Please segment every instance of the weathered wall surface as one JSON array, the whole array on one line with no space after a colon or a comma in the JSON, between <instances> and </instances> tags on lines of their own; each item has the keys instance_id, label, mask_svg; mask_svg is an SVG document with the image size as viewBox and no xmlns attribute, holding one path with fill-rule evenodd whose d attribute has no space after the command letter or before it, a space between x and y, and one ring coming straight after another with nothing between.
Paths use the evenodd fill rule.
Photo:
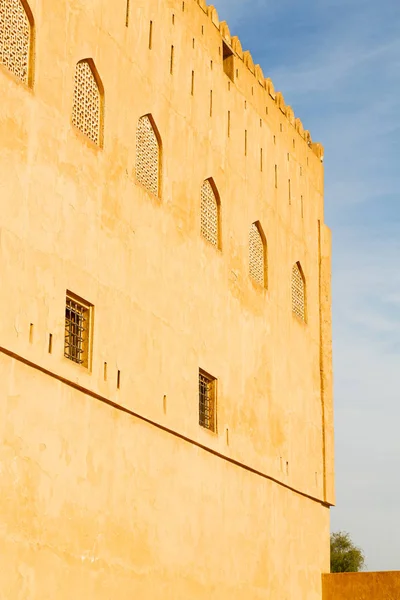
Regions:
<instances>
[{"instance_id":1,"label":"weathered wall surface","mask_svg":"<svg viewBox=\"0 0 400 600\"><path fill-rule=\"evenodd\" d=\"M221 32L195 0L174 0L131 0L129 27L125 27L126 1L31 0L36 35L34 88L29 90L1 67L0 140L0 312L0 344L5 350L262 474L257 477L156 430L140 424L140 442L131 460L117 469L113 462L129 455L133 423L112 435L116 415L92 417L91 399L84 399L45 376L3 362L2 406L7 418L4 469L19 463L24 470L15 474L15 493L9 487L10 480L0 476L4 506L1 513L4 549L9 561L26 547L22 577L27 587L34 576L37 586L31 597L44 599L52 579L42 580L39 573L52 573L53 579L95 585L98 562L84 558L82 530L92 545L99 518L104 527L104 551L112 590L118 576L128 576L113 554L128 553L127 528L128 509L142 514L131 574L142 573L143 585L152 585L144 575L155 567L173 582L175 596L186 578L175 578L179 569L199 585L197 597L210 597L222 579L243 584L250 571L255 597L267 598L272 584L277 599L320 598L320 573L329 567L329 504L334 502L330 325L330 240L323 218L323 169L317 153L240 58L235 84L222 69ZM96 147L70 125L75 65L83 58L93 59L105 90L104 148ZM90 372L63 358L65 289L94 304L93 362ZM162 139L162 186L158 200L135 181L135 137L138 118L151 112ZM213 177L221 197L222 247L217 251L200 237L200 186L208 177ZM218 435L198 427L198 367L218 377ZM254 285L248 276L248 235L251 224L259 219L268 243L268 291ZM307 324L292 317L290 270L300 260L307 283ZM61 469L65 444L74 444L81 419L86 424L71 469ZM215 559L215 579L184 563L196 544L196 561ZM142 480L140 493L130 479L133 467L143 463L158 473ZM49 476L36 455L40 445L53 446ZM93 475L89 494L83 460L108 473L104 480ZM29 541L36 526L47 538L39 554ZM176 489L161 482L176 457ZM213 536L208 532L196 543L198 532L207 528L208 497L212 505ZM170 510L151 509L143 490ZM17 514L29 513L25 532L19 532ZM113 487L126 504L119 517ZM79 556L75 572L69 571L68 555ZM255 576L250 558L258 561L260 575ZM202 524L195 527L194 515L204 513ZM153 23L152 49L149 45L149 21ZM174 48L174 70L170 72L171 44ZM164 562L168 541L172 564ZM12 577L7 563L0 577ZM120 390L116 385L117 369L122 373ZM280 484L267 483L263 476L275 478ZM48 352L49 333L53 336L52 353ZM108 363L108 378L104 381L104 362ZM188 534L182 521L195 529ZM145 592L156 599L157 589ZM85 447L91 437L92 451Z\"/></svg>"},{"instance_id":2,"label":"weathered wall surface","mask_svg":"<svg viewBox=\"0 0 400 600\"><path fill-rule=\"evenodd\" d=\"M134 597L169 600L187 597L194 599L321 599L321 566L329 561L329 544L321 544L321 540L330 539L326 508L168 433L86 395L53 378L0 353L0 418L1 428L0 551L2 567L0 571L0 599L68 600L72 598L108 599L116 594L123 600Z\"/></svg>"},{"instance_id":3,"label":"weathered wall surface","mask_svg":"<svg viewBox=\"0 0 400 600\"><path fill-rule=\"evenodd\" d=\"M400 571L391 572L391 571L386 572L347 573L339 574L329 574L323 575L323 600L397 600L400 596Z\"/></svg>"}]
</instances>

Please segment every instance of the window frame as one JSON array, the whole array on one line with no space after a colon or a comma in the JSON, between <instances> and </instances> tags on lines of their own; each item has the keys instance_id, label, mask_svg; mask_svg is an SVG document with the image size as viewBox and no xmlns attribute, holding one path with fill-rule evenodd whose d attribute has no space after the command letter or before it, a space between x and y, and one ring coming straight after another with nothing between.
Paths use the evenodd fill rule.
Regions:
<instances>
[{"instance_id":1,"label":"window frame","mask_svg":"<svg viewBox=\"0 0 400 600\"><path fill-rule=\"evenodd\" d=\"M26 0L18 0L25 13L29 27L29 45L27 59L27 68L26 81L19 77L7 66L3 63L0 63L0 67L17 82L30 89L33 89L34 85L35 71L35 56L36 34L35 20L30 6Z\"/></svg>"},{"instance_id":2,"label":"window frame","mask_svg":"<svg viewBox=\"0 0 400 600\"><path fill-rule=\"evenodd\" d=\"M218 189L213 178L210 177L203 180L200 191L200 235L203 240L209 245L214 248L218 250L222 250L222 235L221 212L221 201ZM217 243L215 244L210 240L203 234L202 219L202 192L204 185L208 182L212 189L214 196L216 204L217 226Z\"/></svg>"},{"instance_id":3,"label":"window frame","mask_svg":"<svg viewBox=\"0 0 400 600\"><path fill-rule=\"evenodd\" d=\"M75 65L73 77L73 96L71 116L71 122L74 129L82 137L79 139L84 139L92 148L103 149L104 145L104 132L105 110L105 92L103 84L93 59L89 57L79 60ZM98 90L99 96L99 122L98 141L96 142L79 127L74 120L74 112L76 92L76 70L81 63L86 63L90 69Z\"/></svg>"},{"instance_id":4,"label":"window frame","mask_svg":"<svg viewBox=\"0 0 400 600\"><path fill-rule=\"evenodd\" d=\"M162 179L163 147L161 136L152 113L147 113L142 115L137 119L135 135L135 162L134 175L136 183L149 193L152 196L161 200L162 194L162 185L163 177ZM140 121L146 118L149 120L151 126L158 144L158 148L157 193L157 195L145 185L138 177L138 130Z\"/></svg>"},{"instance_id":5,"label":"window frame","mask_svg":"<svg viewBox=\"0 0 400 600\"><path fill-rule=\"evenodd\" d=\"M307 291L306 279L304 273L302 266L299 260L293 263L291 273L291 302L292 314L299 323L307 324L308 320ZM303 292L304 310L304 314L302 318L298 313L294 310L293 293L293 271L296 266L303 282Z\"/></svg>"},{"instance_id":6,"label":"window frame","mask_svg":"<svg viewBox=\"0 0 400 600\"><path fill-rule=\"evenodd\" d=\"M217 434L217 386L218 381L217 378L211 375L203 369L199 368L198 376L199 392L198 402L199 418L199 426L204 429L214 434ZM201 385L205 380L211 388L211 398L203 400ZM201 406L205 406L207 401L211 404L211 411L209 407L208 410L211 414L211 418L206 416L206 407L203 411Z\"/></svg>"},{"instance_id":7,"label":"window frame","mask_svg":"<svg viewBox=\"0 0 400 600\"><path fill-rule=\"evenodd\" d=\"M256 221L252 223L248 233L248 271L249 277L254 286L261 290L268 290L268 249L266 237L262 227L260 221ZM257 230L263 247L263 277L264 281L262 285L252 274L250 268L250 237L251 231L254 226Z\"/></svg>"},{"instance_id":8,"label":"window frame","mask_svg":"<svg viewBox=\"0 0 400 600\"><path fill-rule=\"evenodd\" d=\"M93 326L94 306L79 296L68 290L67 289L65 299L65 307L64 311L65 315L64 326L64 357L79 366L91 372L93 339ZM82 314L82 319L86 319L87 325L84 329L80 340L79 338L77 343L67 342L68 337L73 337L76 342L80 332L76 330L71 332L68 328L67 318L67 313L71 309L68 303L73 303L83 311L75 311L76 316ZM70 318L69 327L76 327L77 329L82 328L81 321L73 322ZM75 348L74 352L70 352L71 348Z\"/></svg>"}]
</instances>

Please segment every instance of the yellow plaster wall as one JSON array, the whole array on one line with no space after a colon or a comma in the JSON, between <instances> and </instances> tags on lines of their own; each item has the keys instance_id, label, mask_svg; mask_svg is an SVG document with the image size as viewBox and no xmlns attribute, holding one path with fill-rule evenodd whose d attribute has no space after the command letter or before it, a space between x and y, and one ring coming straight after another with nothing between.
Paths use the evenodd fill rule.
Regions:
<instances>
[{"instance_id":1,"label":"yellow plaster wall","mask_svg":"<svg viewBox=\"0 0 400 600\"><path fill-rule=\"evenodd\" d=\"M388 571L385 572L347 573L337 574L329 574L323 575L323 600L397 600L400 596L400 571Z\"/></svg>"},{"instance_id":2,"label":"yellow plaster wall","mask_svg":"<svg viewBox=\"0 0 400 600\"><path fill-rule=\"evenodd\" d=\"M214 520L226 554L221 577L234 576L236 562L246 561L238 528L257 554L260 522L266 519L268 535L266 572L280 586L277 598L296 598L303 589L320 598L320 573L328 568L329 504L334 502L330 322L330 237L323 218L323 171L320 146L311 143L269 82L263 79L247 53L240 58L240 49L213 11L203 10L195 0L173 0L131 0L129 27L125 26L126 1L31 0L35 28L35 83L29 90L1 67L0 157L0 275L1 345L4 349L226 457L275 479L295 492L250 476L230 464L229 486L236 486L239 511L231 523L235 493L230 507L222 503ZM75 64L84 57L93 59L105 90L104 149L97 148L70 125ZM148 427L141 432L145 449L137 448L136 463L147 447L158 447L147 459L161 476L170 452L185 462L180 478L183 486L186 471L202 473L203 484L220 491L226 468L188 445ZM82 369L63 357L64 309L66 288L95 305L92 370ZM150 112L162 138L162 196L156 199L135 182L135 134L138 117ZM9 417L8 424L24 422L25 405L62 403L72 422L64 435L74 438L75 425L82 417L70 393L40 377L42 391L31 397L31 371L12 380L2 399L13 397L16 385L21 402ZM218 252L200 237L200 187L207 177L213 177L221 197L222 247ZM218 435L210 434L198 426L198 367L218 377ZM252 222L259 220L268 241L268 291L255 286L248 276L248 233ZM291 265L300 260L307 282L307 325L291 316ZM184 494L173 493L172 533L181 532L177 521L203 511L207 495L195 487L188 503ZM94 420L86 433L98 439L97 462L112 471L114 441L107 439L108 425L103 425L104 440ZM55 494L66 494L68 477L63 473L51 480L39 512L43 528ZM239 52L235 59L238 76L233 84L222 70L221 33ZM145 521L152 553L142 569L151 569L162 527L148 511ZM63 446L58 421L47 422L30 415L39 431ZM110 499L98 488L99 511L108 516ZM155 477L145 484L154 495L168 493ZM84 493L79 503L83 525L91 510ZM123 451L131 441L132 431L124 429L118 442ZM146 499L132 492L129 501L145 512ZM199 554L215 551L210 537L199 545ZM130 464L120 469L120 485L130 479ZM85 486L85 475L72 472L78 489ZM28 439L23 451L28 464L34 451ZM30 488L38 494L38 480L32 472ZM149 21L153 22L152 50L148 48ZM170 45L174 45L174 71L170 73ZM54 336L52 354L48 353L48 335ZM71 532L65 547L78 543ZM169 537L171 553L179 537ZM121 389L116 388L117 370L121 372ZM63 558L57 557L57 565L64 574ZM54 453L54 474L61 454ZM191 92L192 70L195 74L194 96ZM82 574L89 564L85 559L79 568ZM104 381L104 361L108 366L108 379ZM278 168L278 187L274 181L275 164ZM231 115L231 130L228 138L228 110ZM48 543L57 549L59 541L55 538ZM174 577L165 565L164 576ZM265 162L260 170L260 148ZM252 498L242 503L240 493ZM116 545L107 545L111 557ZM214 102L210 117L210 91Z\"/></svg>"},{"instance_id":3,"label":"yellow plaster wall","mask_svg":"<svg viewBox=\"0 0 400 600\"><path fill-rule=\"evenodd\" d=\"M70 387L50 376L0 353L0 420L1 426L0 551L2 567L0 571L0 599L69 600L73 598L107 599L116 595L123 600L134 597L169 600L187 597L194 599L321 599L321 568L329 562L329 543L322 545L321 540L330 540L326 508L168 433Z\"/></svg>"}]
</instances>

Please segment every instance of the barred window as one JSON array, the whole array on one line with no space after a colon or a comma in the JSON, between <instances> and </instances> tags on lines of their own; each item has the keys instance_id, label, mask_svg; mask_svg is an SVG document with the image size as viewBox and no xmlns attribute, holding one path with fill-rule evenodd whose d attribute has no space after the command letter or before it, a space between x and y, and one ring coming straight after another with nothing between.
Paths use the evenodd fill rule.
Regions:
<instances>
[{"instance_id":1,"label":"barred window","mask_svg":"<svg viewBox=\"0 0 400 600\"><path fill-rule=\"evenodd\" d=\"M102 90L95 74L95 68L92 60L83 60L77 63L75 71L75 80L73 104L72 117L72 123L76 127L93 142L98 145L102 144L102 121L103 117L102 112Z\"/></svg>"},{"instance_id":2,"label":"barred window","mask_svg":"<svg viewBox=\"0 0 400 600\"><path fill-rule=\"evenodd\" d=\"M201 233L203 237L216 247L219 247L219 200L209 179L205 181L204 180L201 191Z\"/></svg>"},{"instance_id":3,"label":"barred window","mask_svg":"<svg viewBox=\"0 0 400 600\"><path fill-rule=\"evenodd\" d=\"M266 287L266 249L259 227L257 223L253 223L250 229L249 236L249 273L253 280L263 287Z\"/></svg>"},{"instance_id":4,"label":"barred window","mask_svg":"<svg viewBox=\"0 0 400 600\"><path fill-rule=\"evenodd\" d=\"M157 196L159 195L160 179L160 144L155 127L149 115L140 118L138 122L136 136L136 175L137 181L145 187L148 191Z\"/></svg>"},{"instance_id":5,"label":"barred window","mask_svg":"<svg viewBox=\"0 0 400 600\"><path fill-rule=\"evenodd\" d=\"M216 379L205 373L204 371L200 370L199 373L199 424L203 427L213 432L216 432Z\"/></svg>"},{"instance_id":6,"label":"barred window","mask_svg":"<svg viewBox=\"0 0 400 600\"><path fill-rule=\"evenodd\" d=\"M31 79L30 74L30 60L32 40L32 24L31 13L29 17L22 0L0 0L0 63L4 65L8 70L24 83L29 84Z\"/></svg>"},{"instance_id":7,"label":"barred window","mask_svg":"<svg viewBox=\"0 0 400 600\"><path fill-rule=\"evenodd\" d=\"M65 334L64 353L65 357L82 366L89 367L90 351L91 315L93 306L81 300L68 292L66 298L65 321Z\"/></svg>"},{"instance_id":8,"label":"barred window","mask_svg":"<svg viewBox=\"0 0 400 600\"><path fill-rule=\"evenodd\" d=\"M299 263L294 263L292 270L292 310L294 314L304 321L306 320L306 307L305 286L305 282L303 274Z\"/></svg>"}]
</instances>

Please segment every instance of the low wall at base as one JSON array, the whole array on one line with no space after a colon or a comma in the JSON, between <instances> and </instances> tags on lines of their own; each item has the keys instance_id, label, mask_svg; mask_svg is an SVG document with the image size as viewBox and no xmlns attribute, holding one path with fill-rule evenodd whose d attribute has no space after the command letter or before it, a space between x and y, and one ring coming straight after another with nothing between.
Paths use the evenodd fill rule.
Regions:
<instances>
[{"instance_id":1,"label":"low wall at base","mask_svg":"<svg viewBox=\"0 0 400 600\"><path fill-rule=\"evenodd\" d=\"M348 573L332 574L327 574L323 575L323 600L400 600L400 571L388 571L386 572Z\"/></svg>"}]
</instances>

